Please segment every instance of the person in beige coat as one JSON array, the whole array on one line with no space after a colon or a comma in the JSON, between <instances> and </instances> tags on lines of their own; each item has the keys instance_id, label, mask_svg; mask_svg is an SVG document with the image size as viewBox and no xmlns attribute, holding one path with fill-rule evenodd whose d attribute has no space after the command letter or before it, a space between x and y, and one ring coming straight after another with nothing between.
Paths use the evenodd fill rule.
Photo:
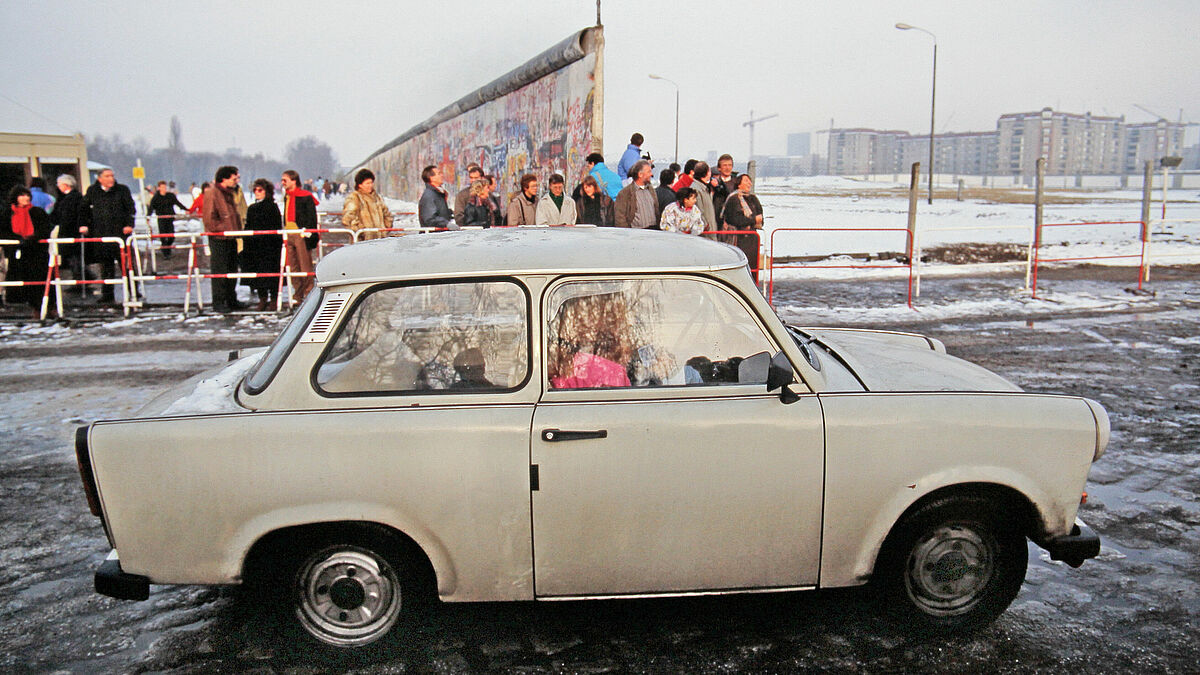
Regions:
<instances>
[{"instance_id":1,"label":"person in beige coat","mask_svg":"<svg viewBox=\"0 0 1200 675\"><path fill-rule=\"evenodd\" d=\"M354 179L355 189L345 198L341 223L347 228L359 233L358 240L363 241L382 237L385 233L381 231L392 227L392 215L382 198L374 189L375 174L370 170L364 167L357 172Z\"/></svg>"},{"instance_id":2,"label":"person in beige coat","mask_svg":"<svg viewBox=\"0 0 1200 675\"><path fill-rule=\"evenodd\" d=\"M520 190L510 201L507 210L507 226L534 226L536 222L536 198L539 185L536 175L529 173L522 175L520 181Z\"/></svg>"}]
</instances>

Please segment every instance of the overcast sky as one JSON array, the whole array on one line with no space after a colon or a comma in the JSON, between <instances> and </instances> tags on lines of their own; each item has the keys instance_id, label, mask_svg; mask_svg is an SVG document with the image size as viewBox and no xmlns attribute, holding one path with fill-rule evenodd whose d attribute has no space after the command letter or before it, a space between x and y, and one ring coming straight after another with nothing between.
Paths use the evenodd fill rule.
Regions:
<instances>
[{"instance_id":1,"label":"overcast sky","mask_svg":"<svg viewBox=\"0 0 1200 675\"><path fill-rule=\"evenodd\" d=\"M605 0L605 155L616 156L634 130L643 133L656 160L674 153L674 87L647 77L651 72L673 80L681 87L680 155L702 157L710 150L730 151L741 160L747 153L749 113L780 115L758 125L754 149L761 154L784 154L787 133L860 125L928 133L932 40L925 34L893 28L900 21L928 29L938 37L937 132L994 129L999 114L1051 107L1069 112L1120 115L1133 122L1155 119L1132 104L1140 104L1168 118L1199 121L1200 3L1195 0L1027 2L1023 0L850 2L762 0ZM0 14L6 32L0 48L8 72L0 86L0 130L144 136L154 148L166 145L170 116L178 114L188 150L219 150L232 147L280 158L287 142L310 133L330 144L344 166L355 163L450 102L501 75L595 19L595 0L308 2L21 3L4 0Z\"/></svg>"}]
</instances>

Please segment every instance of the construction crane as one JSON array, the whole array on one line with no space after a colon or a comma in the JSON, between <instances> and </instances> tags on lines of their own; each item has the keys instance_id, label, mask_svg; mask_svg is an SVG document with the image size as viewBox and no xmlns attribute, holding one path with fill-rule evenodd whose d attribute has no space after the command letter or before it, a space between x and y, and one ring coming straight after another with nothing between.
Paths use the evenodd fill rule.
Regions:
<instances>
[{"instance_id":1,"label":"construction crane","mask_svg":"<svg viewBox=\"0 0 1200 675\"><path fill-rule=\"evenodd\" d=\"M756 118L754 116L754 111L750 110L750 119L742 124L743 126L749 128L749 152L748 161L753 160L754 138L754 134L755 124L762 121L773 118L778 116L778 113L771 114Z\"/></svg>"}]
</instances>

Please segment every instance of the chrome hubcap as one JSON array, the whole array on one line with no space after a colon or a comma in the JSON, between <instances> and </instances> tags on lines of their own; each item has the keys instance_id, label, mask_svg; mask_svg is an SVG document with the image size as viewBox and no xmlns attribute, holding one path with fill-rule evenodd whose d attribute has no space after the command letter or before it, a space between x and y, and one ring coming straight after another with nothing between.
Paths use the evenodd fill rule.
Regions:
<instances>
[{"instance_id":1,"label":"chrome hubcap","mask_svg":"<svg viewBox=\"0 0 1200 675\"><path fill-rule=\"evenodd\" d=\"M906 588L911 599L930 614L946 616L960 614L970 610L978 601L994 574L994 547L972 528L956 525L942 525L929 532L916 542L908 558L905 577Z\"/></svg>"},{"instance_id":2,"label":"chrome hubcap","mask_svg":"<svg viewBox=\"0 0 1200 675\"><path fill-rule=\"evenodd\" d=\"M355 646L369 643L386 633L398 618L401 600L399 583L394 571L388 563L367 551L353 548L339 548L321 552L309 559L301 569L297 580L299 596L296 611L303 627L316 638L327 643L342 646Z\"/></svg>"}]
</instances>

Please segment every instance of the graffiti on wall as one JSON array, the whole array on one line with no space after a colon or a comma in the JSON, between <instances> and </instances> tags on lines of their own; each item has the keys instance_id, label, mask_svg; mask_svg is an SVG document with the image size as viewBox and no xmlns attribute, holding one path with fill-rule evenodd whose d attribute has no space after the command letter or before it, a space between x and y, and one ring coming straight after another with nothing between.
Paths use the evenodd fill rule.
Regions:
<instances>
[{"instance_id":1,"label":"graffiti on wall","mask_svg":"<svg viewBox=\"0 0 1200 675\"><path fill-rule=\"evenodd\" d=\"M362 164L377 174L376 186L385 196L416 201L424 187L419 174L426 165L440 166L450 193L467 186L467 166L478 163L486 173L496 176L498 193L506 197L516 193L520 177L527 172L537 175L542 186L553 172L565 175L570 186L579 178L586 155L592 152L598 54L593 49L567 64L499 96L448 117L444 112L436 116L370 157ZM518 70L505 77L520 76Z\"/></svg>"}]
</instances>

